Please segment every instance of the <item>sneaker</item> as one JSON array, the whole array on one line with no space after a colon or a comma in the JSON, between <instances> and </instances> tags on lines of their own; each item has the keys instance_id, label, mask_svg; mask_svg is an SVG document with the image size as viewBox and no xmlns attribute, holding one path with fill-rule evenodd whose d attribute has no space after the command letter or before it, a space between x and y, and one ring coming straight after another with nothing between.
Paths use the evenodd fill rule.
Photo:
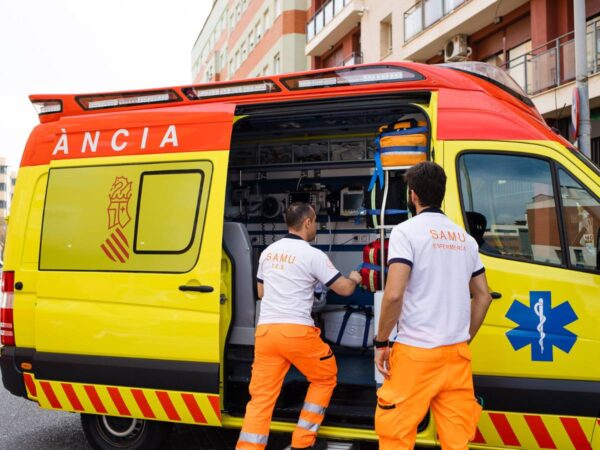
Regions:
<instances>
[{"instance_id":1,"label":"sneaker","mask_svg":"<svg viewBox=\"0 0 600 450\"><path fill-rule=\"evenodd\" d=\"M321 439L317 439L313 445L309 447L298 448L296 447L291 447L291 450L327 450L328 446L328 444L326 440Z\"/></svg>"}]
</instances>

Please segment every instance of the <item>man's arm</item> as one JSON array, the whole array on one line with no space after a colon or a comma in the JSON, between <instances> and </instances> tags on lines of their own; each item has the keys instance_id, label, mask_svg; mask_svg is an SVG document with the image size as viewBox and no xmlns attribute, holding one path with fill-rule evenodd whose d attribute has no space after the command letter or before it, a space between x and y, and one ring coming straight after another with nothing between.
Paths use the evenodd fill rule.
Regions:
<instances>
[{"instance_id":1,"label":"man's arm","mask_svg":"<svg viewBox=\"0 0 600 450\"><path fill-rule=\"evenodd\" d=\"M376 339L380 341L387 341L391 333L393 328L398 321L402 310L403 296L409 280L411 269L411 265L399 262L392 264L389 268L382 304ZM385 347L375 350L375 362L378 369L386 379L389 375L389 347Z\"/></svg>"},{"instance_id":2,"label":"man's arm","mask_svg":"<svg viewBox=\"0 0 600 450\"><path fill-rule=\"evenodd\" d=\"M483 322L492 300L490 295L485 272L484 272L472 278L471 279L469 285L470 291L473 297L471 304L471 317L469 333L470 334L470 338L469 342L471 342L480 328Z\"/></svg>"},{"instance_id":3,"label":"man's arm","mask_svg":"<svg viewBox=\"0 0 600 450\"><path fill-rule=\"evenodd\" d=\"M362 280L360 274L356 271L352 271L347 278L340 275L330 286L329 284L329 289L333 290L337 294L343 296L348 296L352 295L355 290L357 286Z\"/></svg>"},{"instance_id":4,"label":"man's arm","mask_svg":"<svg viewBox=\"0 0 600 450\"><path fill-rule=\"evenodd\" d=\"M262 299L262 298L264 294L264 286L262 282L258 282L257 280L257 291L258 299Z\"/></svg>"}]
</instances>

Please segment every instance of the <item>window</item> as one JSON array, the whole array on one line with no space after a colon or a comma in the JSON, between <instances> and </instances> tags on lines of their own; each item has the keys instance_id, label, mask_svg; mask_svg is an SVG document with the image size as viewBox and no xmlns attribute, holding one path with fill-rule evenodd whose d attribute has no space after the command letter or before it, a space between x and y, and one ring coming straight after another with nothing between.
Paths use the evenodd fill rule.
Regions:
<instances>
[{"instance_id":1,"label":"window","mask_svg":"<svg viewBox=\"0 0 600 450\"><path fill-rule=\"evenodd\" d=\"M229 77L231 78L235 72L234 63L233 59L230 59L229 62L228 67L229 73Z\"/></svg>"},{"instance_id":2,"label":"window","mask_svg":"<svg viewBox=\"0 0 600 450\"><path fill-rule=\"evenodd\" d=\"M230 16L229 25L231 30L232 29L235 27L235 17L233 12Z\"/></svg>"},{"instance_id":3,"label":"window","mask_svg":"<svg viewBox=\"0 0 600 450\"><path fill-rule=\"evenodd\" d=\"M256 23L255 28L256 41L258 45L258 43L262 37L262 33L261 22L260 20Z\"/></svg>"},{"instance_id":4,"label":"window","mask_svg":"<svg viewBox=\"0 0 600 450\"><path fill-rule=\"evenodd\" d=\"M504 52L500 52L496 54L488 57L489 58L484 59L484 62L494 65L498 67L503 67L505 64L505 56Z\"/></svg>"},{"instance_id":5,"label":"window","mask_svg":"<svg viewBox=\"0 0 600 450\"><path fill-rule=\"evenodd\" d=\"M577 268L589 269L591 270L598 269L597 252L600 227L600 202L596 199L577 181L562 169L559 169L559 178L561 195L562 211L571 265Z\"/></svg>"},{"instance_id":6,"label":"window","mask_svg":"<svg viewBox=\"0 0 600 450\"><path fill-rule=\"evenodd\" d=\"M154 171L142 173L140 182L139 205L139 211L135 230L134 251L141 254L146 253L161 254L168 253L177 254L182 253L189 249L194 239L195 229L202 191L203 179L203 172L199 170L188 170L186 171ZM168 201L165 201L165 192L168 192Z\"/></svg>"},{"instance_id":7,"label":"window","mask_svg":"<svg viewBox=\"0 0 600 450\"><path fill-rule=\"evenodd\" d=\"M238 49L235 53L234 64L234 70L237 70L240 66L240 53Z\"/></svg>"},{"instance_id":8,"label":"window","mask_svg":"<svg viewBox=\"0 0 600 450\"><path fill-rule=\"evenodd\" d=\"M6 183L2 182L0 182L0 191L6 191Z\"/></svg>"},{"instance_id":9,"label":"window","mask_svg":"<svg viewBox=\"0 0 600 450\"><path fill-rule=\"evenodd\" d=\"M268 75L269 71L269 66L267 65L263 67L262 75L264 76Z\"/></svg>"},{"instance_id":10,"label":"window","mask_svg":"<svg viewBox=\"0 0 600 450\"><path fill-rule=\"evenodd\" d=\"M41 270L55 270L165 272L186 273L195 266L200 249L209 189L212 173L212 164L208 161L189 161L187 162L62 168L50 170L43 217L39 266Z\"/></svg>"},{"instance_id":11,"label":"window","mask_svg":"<svg viewBox=\"0 0 600 450\"><path fill-rule=\"evenodd\" d=\"M281 1L283 0L274 0L274 18L276 19L281 13Z\"/></svg>"},{"instance_id":12,"label":"window","mask_svg":"<svg viewBox=\"0 0 600 450\"><path fill-rule=\"evenodd\" d=\"M239 2L236 6L235 10L236 14L236 21L239 21L241 16L241 5Z\"/></svg>"},{"instance_id":13,"label":"window","mask_svg":"<svg viewBox=\"0 0 600 450\"><path fill-rule=\"evenodd\" d=\"M5 165L1 166L0 167L0 174L6 174L7 172L7 170L8 166L3 166Z\"/></svg>"},{"instance_id":14,"label":"window","mask_svg":"<svg viewBox=\"0 0 600 450\"><path fill-rule=\"evenodd\" d=\"M561 265L565 263L561 245L556 201L553 190L550 162L532 157L494 154L479 154L471 153L460 156L459 164L461 196L469 231L478 242L482 251L489 254L548 264Z\"/></svg>"},{"instance_id":15,"label":"window","mask_svg":"<svg viewBox=\"0 0 600 450\"><path fill-rule=\"evenodd\" d=\"M384 20L380 22L380 57L383 58L389 55L393 51L392 30L392 18L389 14Z\"/></svg>"},{"instance_id":16,"label":"window","mask_svg":"<svg viewBox=\"0 0 600 450\"><path fill-rule=\"evenodd\" d=\"M246 60L247 54L247 48L246 43L244 40L241 44L241 59L242 63Z\"/></svg>"},{"instance_id":17,"label":"window","mask_svg":"<svg viewBox=\"0 0 600 450\"><path fill-rule=\"evenodd\" d=\"M268 9L264 11L263 17L263 21L262 36L264 36L266 32L269 28L270 24L269 19L269 11Z\"/></svg>"},{"instance_id":18,"label":"window","mask_svg":"<svg viewBox=\"0 0 600 450\"><path fill-rule=\"evenodd\" d=\"M273 74L280 74L281 72L281 67L280 54L278 53L274 56L273 65L274 69L273 70Z\"/></svg>"},{"instance_id":19,"label":"window","mask_svg":"<svg viewBox=\"0 0 600 450\"><path fill-rule=\"evenodd\" d=\"M254 33L252 29L249 33L248 38L249 48L249 52L250 50L251 52L254 47L255 42L254 41Z\"/></svg>"},{"instance_id":20,"label":"window","mask_svg":"<svg viewBox=\"0 0 600 450\"><path fill-rule=\"evenodd\" d=\"M4 200L0 200L0 209L6 209L7 207L7 202Z\"/></svg>"}]
</instances>

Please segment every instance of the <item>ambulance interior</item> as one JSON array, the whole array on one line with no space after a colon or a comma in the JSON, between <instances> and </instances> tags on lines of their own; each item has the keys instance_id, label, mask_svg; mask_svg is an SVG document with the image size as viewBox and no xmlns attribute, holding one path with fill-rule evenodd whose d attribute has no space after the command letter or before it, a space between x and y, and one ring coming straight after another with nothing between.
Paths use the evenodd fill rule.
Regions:
<instances>
[{"instance_id":1,"label":"ambulance interior","mask_svg":"<svg viewBox=\"0 0 600 450\"><path fill-rule=\"evenodd\" d=\"M368 191L374 169L375 139L381 126L403 120L429 123L428 117L418 105L429 104L429 92L406 96L397 95L245 106L238 106L232 139L228 179L223 246L233 265L233 317L226 344L225 359L225 407L233 415L243 415L247 401L253 354L254 330L260 304L256 297L255 277L260 251L286 234L284 211L289 203L295 201L310 202L317 212L319 224L317 238L311 243L327 253L335 266L345 275L363 264L363 248L380 237L379 218L370 213L381 206L382 190L378 187ZM369 289L358 287L352 297L342 297L324 288L317 288L313 317L334 352L338 365L338 383L325 420L327 424L372 427L376 385L373 358L373 284L380 273L370 272ZM292 367L286 378L273 417L278 420L295 420L304 400L307 384L305 377ZM386 206L400 211L406 210L406 193L401 170L390 172L390 192ZM408 219L406 212L386 216L386 226Z\"/></svg>"}]
</instances>

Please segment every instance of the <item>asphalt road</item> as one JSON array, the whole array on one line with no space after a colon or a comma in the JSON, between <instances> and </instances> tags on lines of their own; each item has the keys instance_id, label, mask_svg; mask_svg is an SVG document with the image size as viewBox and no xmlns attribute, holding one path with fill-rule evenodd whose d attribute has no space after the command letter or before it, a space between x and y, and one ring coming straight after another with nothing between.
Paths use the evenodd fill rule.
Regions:
<instances>
[{"instance_id":1,"label":"asphalt road","mask_svg":"<svg viewBox=\"0 0 600 450\"><path fill-rule=\"evenodd\" d=\"M0 450L26 449L31 450L93 450L87 443L80 424L80 419L78 414L44 410L38 407L35 403L13 396L0 385ZM207 428L192 426L175 426L170 439L165 449L170 450L196 449L209 450L233 450L239 431ZM290 436L285 434L271 434L268 450L282 450L290 443ZM361 450L374 450L377 446L371 443L361 445Z\"/></svg>"}]
</instances>

